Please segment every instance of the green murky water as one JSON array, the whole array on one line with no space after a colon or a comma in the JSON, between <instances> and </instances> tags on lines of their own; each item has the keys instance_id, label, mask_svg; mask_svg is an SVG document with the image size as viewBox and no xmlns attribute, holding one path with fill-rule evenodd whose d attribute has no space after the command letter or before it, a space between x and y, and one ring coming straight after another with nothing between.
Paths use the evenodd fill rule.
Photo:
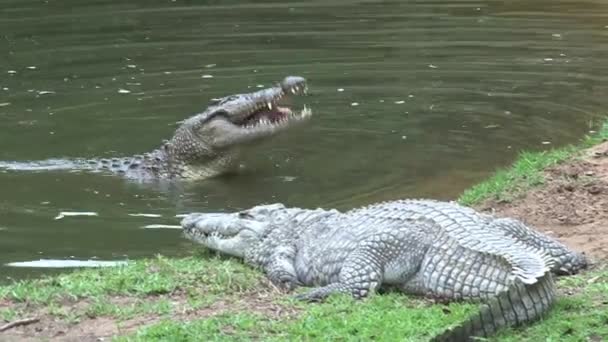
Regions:
<instances>
[{"instance_id":1,"label":"green murky water","mask_svg":"<svg viewBox=\"0 0 608 342\"><path fill-rule=\"evenodd\" d=\"M608 3L604 1L393 1L115 1L1 0L0 9L0 161L22 161L63 157L95 157L133 154L151 150L173 133L175 122L203 109L209 98L251 90L293 74L308 77L313 93L307 100L316 112L311 125L263 144L244 160L249 170L239 176L165 188L138 185L113 177L62 172L24 173L0 172L0 264L45 259L119 260L151 256L155 254L180 255L189 246L174 229L141 229L148 224L178 225L175 214L208 210L232 210L266 202L280 201L291 205L347 208L375 201L405 197L453 198L465 188L512 161L518 149L536 150L573 142L594 128L608 101ZM39 274L47 270L0 266L1 279ZM91 211L99 215L53 219L62 211ZM154 214L159 217L129 216L139 213Z\"/></svg>"}]
</instances>

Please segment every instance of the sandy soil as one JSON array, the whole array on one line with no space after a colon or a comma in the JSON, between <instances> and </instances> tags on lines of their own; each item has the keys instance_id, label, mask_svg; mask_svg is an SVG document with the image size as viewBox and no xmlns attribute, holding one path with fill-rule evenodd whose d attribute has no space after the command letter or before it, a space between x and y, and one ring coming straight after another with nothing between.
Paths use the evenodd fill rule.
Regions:
<instances>
[{"instance_id":1,"label":"sandy soil","mask_svg":"<svg viewBox=\"0 0 608 342\"><path fill-rule=\"evenodd\" d=\"M546 180L544 185L527 192L523 197L511 202L499 202L495 200L489 200L476 207L481 210L492 212L496 215L517 218L538 229L556 238L572 248L583 252L596 262L608 261L608 142L604 142L585 151L582 158L565 162L546 170L545 175Z\"/></svg>"}]
</instances>

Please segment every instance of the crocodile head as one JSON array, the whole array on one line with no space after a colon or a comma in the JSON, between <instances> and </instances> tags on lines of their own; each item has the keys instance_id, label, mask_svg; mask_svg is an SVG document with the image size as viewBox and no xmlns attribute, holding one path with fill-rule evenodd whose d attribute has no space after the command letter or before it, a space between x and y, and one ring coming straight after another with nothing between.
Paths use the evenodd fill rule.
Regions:
<instances>
[{"instance_id":1,"label":"crocodile head","mask_svg":"<svg viewBox=\"0 0 608 342\"><path fill-rule=\"evenodd\" d=\"M263 240L267 232L277 225L283 223L291 217L289 210L283 204L270 204L256 206L249 209L233 213L195 213L186 216L181 223L185 237L210 249L242 258L246 252Z\"/></svg>"},{"instance_id":2,"label":"crocodile head","mask_svg":"<svg viewBox=\"0 0 608 342\"><path fill-rule=\"evenodd\" d=\"M250 93L233 95L211 100L206 110L183 121L176 131L172 139L165 143L162 149L165 153L169 165L174 168L174 172L188 178L196 178L196 173L219 173L225 169L232 160L233 152L237 147L245 145L273 136L282 131L309 120L312 114L311 110L305 106L299 110L289 107L290 97L304 95L307 90L307 84L305 78L294 76L288 76L276 86Z\"/></svg>"}]
</instances>

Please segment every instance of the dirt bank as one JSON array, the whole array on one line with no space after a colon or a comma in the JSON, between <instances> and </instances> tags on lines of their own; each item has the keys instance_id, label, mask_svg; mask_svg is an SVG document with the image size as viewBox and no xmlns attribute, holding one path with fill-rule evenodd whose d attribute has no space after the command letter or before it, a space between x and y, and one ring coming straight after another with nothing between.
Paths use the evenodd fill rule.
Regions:
<instances>
[{"instance_id":1,"label":"dirt bank","mask_svg":"<svg viewBox=\"0 0 608 342\"><path fill-rule=\"evenodd\" d=\"M581 157L563 162L544 171L545 181L543 185L528 191L521 197L509 202L502 202L494 200L487 200L481 204L476 206L479 210L493 212L499 216L507 216L517 218L555 237L571 247L584 252L596 261L608 261L608 142L604 142L584 151Z\"/></svg>"}]
</instances>

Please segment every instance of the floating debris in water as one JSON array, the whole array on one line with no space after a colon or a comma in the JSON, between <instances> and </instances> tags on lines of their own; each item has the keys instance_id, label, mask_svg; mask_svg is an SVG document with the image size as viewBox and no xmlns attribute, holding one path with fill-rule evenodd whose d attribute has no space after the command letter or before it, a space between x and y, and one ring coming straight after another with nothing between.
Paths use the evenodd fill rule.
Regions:
<instances>
[{"instance_id":1,"label":"floating debris in water","mask_svg":"<svg viewBox=\"0 0 608 342\"><path fill-rule=\"evenodd\" d=\"M98 216L98 213L94 212L60 212L59 215L54 218L56 220L61 219L65 217L72 216Z\"/></svg>"},{"instance_id":2,"label":"floating debris in water","mask_svg":"<svg viewBox=\"0 0 608 342\"><path fill-rule=\"evenodd\" d=\"M138 213L134 213L132 214L128 214L128 216L139 217L153 217L155 218L162 217L162 215L158 214L139 213Z\"/></svg>"},{"instance_id":3,"label":"floating debris in water","mask_svg":"<svg viewBox=\"0 0 608 342\"><path fill-rule=\"evenodd\" d=\"M281 176L280 178L285 182L291 182L297 179L297 177L291 176Z\"/></svg>"},{"instance_id":4,"label":"floating debris in water","mask_svg":"<svg viewBox=\"0 0 608 342\"><path fill-rule=\"evenodd\" d=\"M489 124L491 125L487 125L483 128L490 129L494 128L498 128L501 126L497 124Z\"/></svg>"},{"instance_id":5,"label":"floating debris in water","mask_svg":"<svg viewBox=\"0 0 608 342\"><path fill-rule=\"evenodd\" d=\"M263 84L259 84L255 86L258 88L264 88L264 85Z\"/></svg>"},{"instance_id":6,"label":"floating debris in water","mask_svg":"<svg viewBox=\"0 0 608 342\"><path fill-rule=\"evenodd\" d=\"M17 71L13 70L8 70L7 73L13 75L17 73Z\"/></svg>"},{"instance_id":7,"label":"floating debris in water","mask_svg":"<svg viewBox=\"0 0 608 342\"><path fill-rule=\"evenodd\" d=\"M5 264L6 266L15 267L45 268L63 268L86 267L111 267L127 265L128 261L113 261L91 260L72 260L50 259L39 259L39 260L19 262L14 262Z\"/></svg>"},{"instance_id":8,"label":"floating debris in water","mask_svg":"<svg viewBox=\"0 0 608 342\"><path fill-rule=\"evenodd\" d=\"M542 142L541 143L541 144L546 145L551 144L551 142L549 141L544 141Z\"/></svg>"},{"instance_id":9,"label":"floating debris in water","mask_svg":"<svg viewBox=\"0 0 608 342\"><path fill-rule=\"evenodd\" d=\"M49 91L44 90L36 92L40 95L53 94L55 94L55 91Z\"/></svg>"},{"instance_id":10,"label":"floating debris in water","mask_svg":"<svg viewBox=\"0 0 608 342\"><path fill-rule=\"evenodd\" d=\"M356 102L354 102L350 104L352 105L350 106L357 106L360 104Z\"/></svg>"},{"instance_id":11,"label":"floating debris in water","mask_svg":"<svg viewBox=\"0 0 608 342\"><path fill-rule=\"evenodd\" d=\"M433 68L434 69L438 68L438 66L431 64L427 65L430 67L428 68Z\"/></svg>"},{"instance_id":12,"label":"floating debris in water","mask_svg":"<svg viewBox=\"0 0 608 342\"><path fill-rule=\"evenodd\" d=\"M553 58L544 58L544 61L553 61Z\"/></svg>"},{"instance_id":13,"label":"floating debris in water","mask_svg":"<svg viewBox=\"0 0 608 342\"><path fill-rule=\"evenodd\" d=\"M400 101L396 101L393 103L398 104L402 104L406 102L402 100L398 100Z\"/></svg>"},{"instance_id":14,"label":"floating debris in water","mask_svg":"<svg viewBox=\"0 0 608 342\"><path fill-rule=\"evenodd\" d=\"M338 88L337 91L340 92L344 92L345 89L343 88Z\"/></svg>"},{"instance_id":15,"label":"floating debris in water","mask_svg":"<svg viewBox=\"0 0 608 342\"><path fill-rule=\"evenodd\" d=\"M128 68L135 68L138 66L134 64L129 64L125 66Z\"/></svg>"},{"instance_id":16,"label":"floating debris in water","mask_svg":"<svg viewBox=\"0 0 608 342\"><path fill-rule=\"evenodd\" d=\"M38 68L35 66L27 66L27 69L34 70Z\"/></svg>"},{"instance_id":17,"label":"floating debris in water","mask_svg":"<svg viewBox=\"0 0 608 342\"><path fill-rule=\"evenodd\" d=\"M0 226L0 231L7 230L7 228Z\"/></svg>"},{"instance_id":18,"label":"floating debris in water","mask_svg":"<svg viewBox=\"0 0 608 342\"><path fill-rule=\"evenodd\" d=\"M212 68L216 66L218 64L209 64L205 65L205 68Z\"/></svg>"},{"instance_id":19,"label":"floating debris in water","mask_svg":"<svg viewBox=\"0 0 608 342\"><path fill-rule=\"evenodd\" d=\"M204 74L206 75L202 75L201 78L210 79L208 78L212 78L215 76L208 74Z\"/></svg>"},{"instance_id":20,"label":"floating debris in water","mask_svg":"<svg viewBox=\"0 0 608 342\"><path fill-rule=\"evenodd\" d=\"M148 225L142 226L143 229L182 229L182 226L180 225L174 225L156 224L152 224Z\"/></svg>"},{"instance_id":21,"label":"floating debris in water","mask_svg":"<svg viewBox=\"0 0 608 342\"><path fill-rule=\"evenodd\" d=\"M125 94L131 93L131 91L126 89L122 89L122 88L118 90L118 93Z\"/></svg>"},{"instance_id":22,"label":"floating debris in water","mask_svg":"<svg viewBox=\"0 0 608 342\"><path fill-rule=\"evenodd\" d=\"M11 104L10 102L3 102L5 103L0 103L0 107L2 107L7 106Z\"/></svg>"}]
</instances>

